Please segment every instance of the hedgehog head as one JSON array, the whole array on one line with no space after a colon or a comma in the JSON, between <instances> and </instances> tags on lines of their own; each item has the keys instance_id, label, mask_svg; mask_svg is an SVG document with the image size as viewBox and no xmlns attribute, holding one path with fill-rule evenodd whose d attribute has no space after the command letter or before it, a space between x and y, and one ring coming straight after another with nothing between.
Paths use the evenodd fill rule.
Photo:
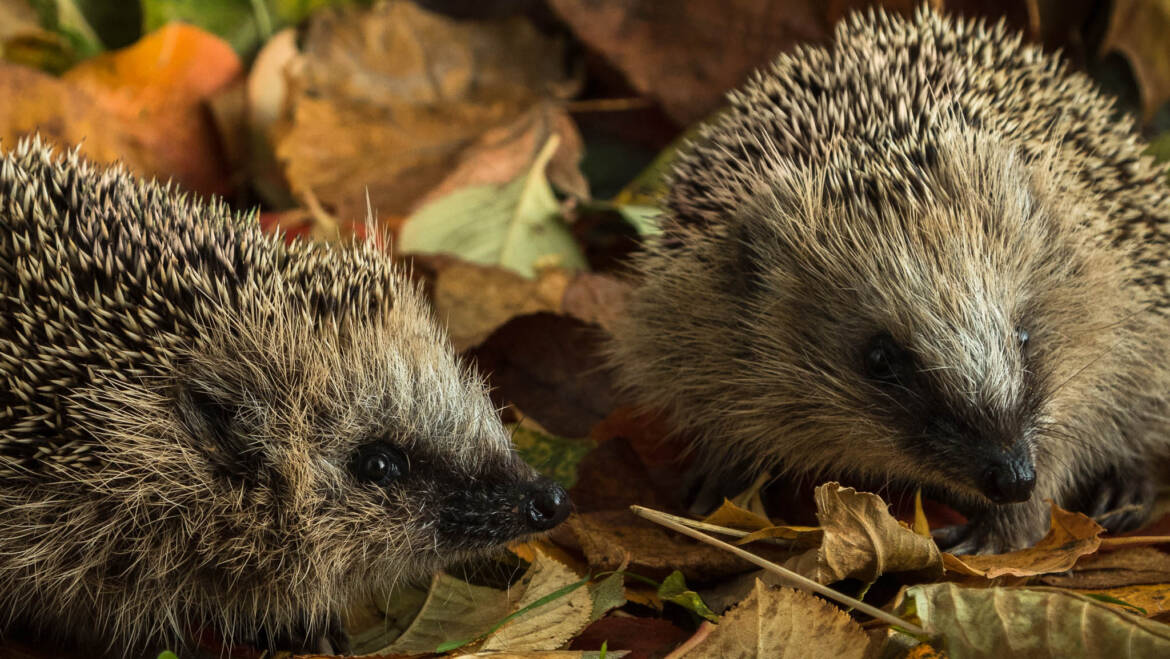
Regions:
<instances>
[{"instance_id":1,"label":"hedgehog head","mask_svg":"<svg viewBox=\"0 0 1170 659\"><path fill-rule=\"evenodd\" d=\"M1041 155L1028 160L987 133L955 127L932 141L893 142L858 166L855 152L812 168L765 153L744 178L755 186L750 196L726 223L703 238L680 241L683 258L648 256L645 285L637 292L618 350L628 384L671 413L684 429L711 435L711 460L862 476L867 483L897 481L931 485L976 507L1023 501L1040 488L1049 497L1066 485L1045 482L1059 472L1054 455L1091 451L1091 436L1077 443L1076 419L1093 419L1086 427L1102 427L1099 392L1113 372L1125 372L1126 314L1118 269L1071 230L1082 219L1073 187L1055 177ZM658 318L663 299L687 299L673 318ZM650 359L632 360L633 351L647 351Z\"/></svg>"},{"instance_id":2,"label":"hedgehog head","mask_svg":"<svg viewBox=\"0 0 1170 659\"><path fill-rule=\"evenodd\" d=\"M321 278L323 287L302 279L297 285L275 278L219 316L211 305L202 321L205 334L176 352L174 378L104 395L111 428L93 430L115 436L105 459L116 464L111 501L149 501L182 509L181 514L142 513L155 525L145 536L152 571L189 576L188 584L167 584L189 603L159 609L201 613L229 634L321 633L323 625L357 597L387 592L397 583L426 575L442 565L502 547L504 543L552 528L568 514L568 497L560 486L539 476L517 456L480 379L458 362L415 289L395 275L378 282L362 280L377 270L345 262L349 255L335 250L327 259L294 252L288 260L301 268L318 261L330 265L299 270L296 277ZM350 296L335 282L364 289ZM136 582L148 585L157 574L143 574ZM305 293L333 288L323 297ZM176 621L176 630L196 621Z\"/></svg>"}]
</instances>

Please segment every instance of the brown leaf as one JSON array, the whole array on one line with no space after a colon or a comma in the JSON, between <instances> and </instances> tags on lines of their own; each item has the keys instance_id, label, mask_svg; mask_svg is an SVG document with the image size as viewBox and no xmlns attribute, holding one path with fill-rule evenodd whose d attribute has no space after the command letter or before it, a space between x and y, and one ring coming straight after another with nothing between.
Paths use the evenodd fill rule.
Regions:
<instances>
[{"instance_id":1,"label":"brown leaf","mask_svg":"<svg viewBox=\"0 0 1170 659\"><path fill-rule=\"evenodd\" d=\"M814 595L790 588L772 588L757 580L753 591L744 601L723 616L718 626L698 645L682 656L689 657L762 657L842 659L865 657L871 641L868 634L844 612Z\"/></svg>"},{"instance_id":2,"label":"brown leaf","mask_svg":"<svg viewBox=\"0 0 1170 659\"><path fill-rule=\"evenodd\" d=\"M826 40L835 21L848 9L870 4L859 0L840 0L829 4L807 0L762 3L755 0L686 0L670 3L636 3L625 0L551 0L550 5L584 42L601 53L625 74L631 84L639 91L657 99L679 125L689 125L720 106L727 90L738 86L750 72L796 44ZM906 9L914 4L906 0L884 4Z\"/></svg>"},{"instance_id":3,"label":"brown leaf","mask_svg":"<svg viewBox=\"0 0 1170 659\"><path fill-rule=\"evenodd\" d=\"M942 574L942 555L933 540L918 534L895 519L889 512L886 503L876 495L842 487L836 483L826 483L816 489L817 517L824 534L821 546L806 552L788 561L785 566L825 585L848 577L870 582L882 574L893 572L920 572L935 576Z\"/></svg>"},{"instance_id":4,"label":"brown leaf","mask_svg":"<svg viewBox=\"0 0 1170 659\"><path fill-rule=\"evenodd\" d=\"M0 105L0 142L5 150L12 148L20 138L38 132L42 137L64 149L80 145L81 153L97 162L112 163L120 159L130 168L139 173L148 173L148 167L131 148L128 138L118 128L118 122L108 111L97 105L91 95L77 86L31 68L0 62L0 97L5 99Z\"/></svg>"},{"instance_id":5,"label":"brown leaf","mask_svg":"<svg viewBox=\"0 0 1170 659\"><path fill-rule=\"evenodd\" d=\"M131 46L86 60L64 74L62 79L89 94L96 104L117 120L115 129L125 134L132 160L141 163L144 175L175 179L185 188L204 193L225 194L230 188L228 170L215 128L207 110L207 101L243 74L242 64L230 46L218 37L186 24L174 22L144 37Z\"/></svg>"},{"instance_id":6,"label":"brown leaf","mask_svg":"<svg viewBox=\"0 0 1170 659\"><path fill-rule=\"evenodd\" d=\"M626 299L632 286L626 281L611 276L591 273L579 273L569 284L564 293L562 304L563 312L587 322L596 324L608 332L612 331L615 322L622 315Z\"/></svg>"},{"instance_id":7,"label":"brown leaf","mask_svg":"<svg viewBox=\"0 0 1170 659\"><path fill-rule=\"evenodd\" d=\"M1139 607L1145 611L1144 617L1157 618L1170 612L1170 584L1164 583L1133 585L1106 588L1096 588L1089 590L1081 590L1075 591L1085 595L1101 595L1119 600L1132 606L1120 608L1126 612L1138 614L1132 607Z\"/></svg>"},{"instance_id":8,"label":"brown leaf","mask_svg":"<svg viewBox=\"0 0 1170 659\"><path fill-rule=\"evenodd\" d=\"M557 148L547 166L546 175L554 186L574 197L589 199L589 186L578 166L585 148L582 139L568 114L561 105L546 101L542 101L509 124L488 129L464 150L455 169L417 202L419 206L446 195L459 188L479 184L504 184L516 178L529 168L543 145L554 135L560 138Z\"/></svg>"},{"instance_id":9,"label":"brown leaf","mask_svg":"<svg viewBox=\"0 0 1170 659\"><path fill-rule=\"evenodd\" d=\"M355 8L315 12L306 31L290 121L277 140L276 154L286 165L285 173L295 194L315 197L344 223L366 216L366 193L380 218L405 218L425 195L458 168L464 151L490 129L514 123L545 99L565 97L573 85L564 73L561 44L540 34L522 18L472 22L458 21L420 9L412 2L379 3L367 11ZM554 133L563 122L553 117L545 127Z\"/></svg>"},{"instance_id":10,"label":"brown leaf","mask_svg":"<svg viewBox=\"0 0 1170 659\"><path fill-rule=\"evenodd\" d=\"M628 560L630 570L637 573L660 578L677 569L683 572L688 581L700 582L748 571L752 565L718 548L682 537L661 527L639 519L627 511L613 511L573 515L566 524L592 568L602 570L614 570ZM782 558L786 554L767 547L762 547L756 551L770 559Z\"/></svg>"},{"instance_id":11,"label":"brown leaf","mask_svg":"<svg viewBox=\"0 0 1170 659\"><path fill-rule=\"evenodd\" d=\"M617 437L600 445L583 458L578 467L578 481L569 492L576 511L581 513L603 511L626 510L631 505L638 504L660 509L669 507L665 494L660 487L656 487L640 458L625 438Z\"/></svg>"},{"instance_id":12,"label":"brown leaf","mask_svg":"<svg viewBox=\"0 0 1170 659\"><path fill-rule=\"evenodd\" d=\"M756 531L768 528L773 526L770 520L760 515L739 507L729 500L725 499L722 505L712 513L701 520L707 523L741 530Z\"/></svg>"},{"instance_id":13,"label":"brown leaf","mask_svg":"<svg viewBox=\"0 0 1170 659\"><path fill-rule=\"evenodd\" d=\"M1138 547L1109 552L1104 551L1083 556L1077 560L1070 574L1048 574L1036 580L1046 585L1070 588L1095 589L1170 582L1170 555L1149 547Z\"/></svg>"},{"instance_id":14,"label":"brown leaf","mask_svg":"<svg viewBox=\"0 0 1170 659\"><path fill-rule=\"evenodd\" d=\"M1004 554L990 555L955 556L951 554L943 554L944 565L948 571L971 576L979 576L991 579L1002 576L1029 576L1067 571L1073 567L1081 557L1096 552L1101 542L1100 535L1105 530L1092 519L1080 513L1069 512L1053 505L1051 528L1048 534L1034 547Z\"/></svg>"},{"instance_id":15,"label":"brown leaf","mask_svg":"<svg viewBox=\"0 0 1170 659\"><path fill-rule=\"evenodd\" d=\"M630 651L629 657L639 659L662 656L687 638L689 633L666 620L654 618L610 616L597 621L588 627L571 642L569 648L573 650L596 651L605 643L608 652L619 650Z\"/></svg>"},{"instance_id":16,"label":"brown leaf","mask_svg":"<svg viewBox=\"0 0 1170 659\"><path fill-rule=\"evenodd\" d=\"M550 432L565 437L586 437L594 425L606 417L617 405L610 374L602 366L600 355L600 339L597 328L575 319L550 313L536 313L511 319L469 354L482 370L488 373L494 400L512 403Z\"/></svg>"},{"instance_id":17,"label":"brown leaf","mask_svg":"<svg viewBox=\"0 0 1170 659\"><path fill-rule=\"evenodd\" d=\"M504 268L480 265L453 258L441 257L415 257L416 261L426 261L435 273L432 289L432 299L440 321L446 323L448 333L456 350L462 352L479 345L497 329L515 317L544 311L558 312L571 275L563 270L543 270L537 279L530 279Z\"/></svg>"},{"instance_id":18,"label":"brown leaf","mask_svg":"<svg viewBox=\"0 0 1170 659\"><path fill-rule=\"evenodd\" d=\"M1117 51L1123 54L1131 64L1141 92L1144 119L1149 120L1154 114L1170 97L1170 50L1167 46L1166 37L1170 32L1170 0L1117 0L1113 5L1113 10L1108 29L1101 46L1101 53Z\"/></svg>"}]
</instances>

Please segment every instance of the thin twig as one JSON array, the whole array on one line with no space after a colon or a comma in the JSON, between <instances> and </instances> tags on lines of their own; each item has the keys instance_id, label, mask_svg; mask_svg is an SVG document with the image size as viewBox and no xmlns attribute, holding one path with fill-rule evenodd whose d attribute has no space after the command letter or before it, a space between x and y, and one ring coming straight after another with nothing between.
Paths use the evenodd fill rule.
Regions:
<instances>
[{"instance_id":1,"label":"thin twig","mask_svg":"<svg viewBox=\"0 0 1170 659\"><path fill-rule=\"evenodd\" d=\"M888 612L840 593L806 577L747 551L675 521L670 515L634 504L630 509L634 514L701 541L726 550L777 575L800 588L811 591L867 614L888 624L899 627L916 636L928 636L925 630Z\"/></svg>"}]
</instances>

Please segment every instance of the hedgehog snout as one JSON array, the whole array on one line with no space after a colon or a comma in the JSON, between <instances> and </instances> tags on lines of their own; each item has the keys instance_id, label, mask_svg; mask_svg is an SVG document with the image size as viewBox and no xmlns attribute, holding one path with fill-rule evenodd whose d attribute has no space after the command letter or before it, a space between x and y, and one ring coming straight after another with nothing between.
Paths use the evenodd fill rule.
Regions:
<instances>
[{"instance_id":1,"label":"hedgehog snout","mask_svg":"<svg viewBox=\"0 0 1170 659\"><path fill-rule=\"evenodd\" d=\"M997 450L988 455L988 464L979 476L978 485L983 494L995 504L1017 503L1026 501L1030 498L1036 482L1036 473L1033 459L1024 442L1018 442L1008 450Z\"/></svg>"},{"instance_id":2,"label":"hedgehog snout","mask_svg":"<svg viewBox=\"0 0 1170 659\"><path fill-rule=\"evenodd\" d=\"M532 486L527 494L527 501L524 507L525 521L534 531L545 531L553 528L562 522L569 514L571 505L567 492L558 483L546 478L541 478Z\"/></svg>"}]
</instances>

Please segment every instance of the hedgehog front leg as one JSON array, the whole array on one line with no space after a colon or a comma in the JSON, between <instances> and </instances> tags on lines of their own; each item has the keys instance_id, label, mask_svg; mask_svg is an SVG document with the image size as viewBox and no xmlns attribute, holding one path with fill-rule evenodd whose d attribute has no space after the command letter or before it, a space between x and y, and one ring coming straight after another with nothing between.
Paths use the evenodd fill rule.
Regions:
<instances>
[{"instance_id":1,"label":"hedgehog front leg","mask_svg":"<svg viewBox=\"0 0 1170 659\"><path fill-rule=\"evenodd\" d=\"M1092 517L1110 532L1117 533L1136 529L1148 520L1157 494L1155 480L1145 466L1134 464L1113 465L1091 478L1074 499L1070 509L1082 512Z\"/></svg>"},{"instance_id":2,"label":"hedgehog front leg","mask_svg":"<svg viewBox=\"0 0 1170 659\"><path fill-rule=\"evenodd\" d=\"M993 506L971 515L967 524L944 527L934 531L934 537L940 548L953 554L991 554L1004 553L1029 547L1041 539L1049 527L1049 503L1040 497L1034 497L1022 503Z\"/></svg>"}]
</instances>

